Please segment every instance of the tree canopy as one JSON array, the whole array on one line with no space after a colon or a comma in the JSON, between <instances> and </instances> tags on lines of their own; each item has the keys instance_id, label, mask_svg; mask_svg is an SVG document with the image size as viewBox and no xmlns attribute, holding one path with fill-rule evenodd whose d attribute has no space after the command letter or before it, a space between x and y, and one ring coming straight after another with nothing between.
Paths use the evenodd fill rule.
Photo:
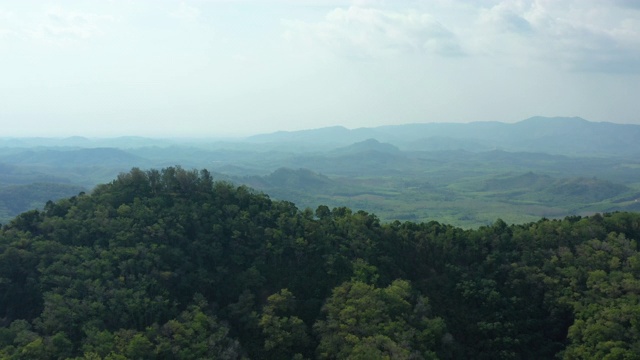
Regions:
<instances>
[{"instance_id":1,"label":"tree canopy","mask_svg":"<svg viewBox=\"0 0 640 360\"><path fill-rule=\"evenodd\" d=\"M144 171L136 168L87 194L47 203L44 209L25 212L0 229L0 359L313 359L537 359L558 357L568 359L640 359L640 258L637 242L640 237L640 213L614 213L510 225L499 219L493 225L467 230L439 223L381 223L375 215L346 208L299 209L291 202L275 201L248 188L214 180L208 172L174 167Z\"/></svg>"}]
</instances>

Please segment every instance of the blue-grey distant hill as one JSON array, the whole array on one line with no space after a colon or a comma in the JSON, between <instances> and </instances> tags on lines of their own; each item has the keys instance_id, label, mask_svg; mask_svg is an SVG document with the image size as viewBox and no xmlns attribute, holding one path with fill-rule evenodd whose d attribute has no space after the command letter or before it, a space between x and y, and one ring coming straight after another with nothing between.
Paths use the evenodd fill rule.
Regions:
<instances>
[{"instance_id":1,"label":"blue-grey distant hill","mask_svg":"<svg viewBox=\"0 0 640 360\"><path fill-rule=\"evenodd\" d=\"M341 155L358 153L367 152L372 152L384 154L398 154L401 152L399 148L391 144L387 143L382 143L375 139L371 138L366 140L354 143L348 146L338 148L330 152L329 155Z\"/></svg>"},{"instance_id":2,"label":"blue-grey distant hill","mask_svg":"<svg viewBox=\"0 0 640 360\"><path fill-rule=\"evenodd\" d=\"M300 142L325 144L333 146L338 146L355 142L363 141L367 139L380 137L381 133L375 129L368 128L350 129L340 126L327 127L315 129L295 131L291 132L285 131L280 131L268 134L261 134L250 137L248 140L255 143L296 143Z\"/></svg>"},{"instance_id":3,"label":"blue-grey distant hill","mask_svg":"<svg viewBox=\"0 0 640 360\"><path fill-rule=\"evenodd\" d=\"M90 138L79 136L72 136L70 137L59 138L53 137L49 138L41 137L8 138L0 138L0 147L19 148L52 147L66 147L89 148L119 148L123 149L134 148L138 148L144 146L164 146L177 142L170 139L162 139L133 136L125 136L109 138Z\"/></svg>"},{"instance_id":4,"label":"blue-grey distant hill","mask_svg":"<svg viewBox=\"0 0 640 360\"><path fill-rule=\"evenodd\" d=\"M332 127L310 130L264 134L251 137L248 141L256 143L271 143L280 142L295 143L302 142L335 146L346 145L372 139L395 145L403 150L418 151L456 150L479 151L494 150L540 152L555 154L578 155L610 155L633 156L640 155L640 125L620 124L605 122L591 122L578 117L533 117L516 123L486 122L458 123L428 123L384 126L349 130L343 127Z\"/></svg>"},{"instance_id":5,"label":"blue-grey distant hill","mask_svg":"<svg viewBox=\"0 0 640 360\"><path fill-rule=\"evenodd\" d=\"M9 155L0 156L0 162L7 164L55 166L61 167L96 166L117 166L123 164L130 166L142 166L146 164L146 160L123 150L114 148L62 148L58 149L54 148L37 148L15 152Z\"/></svg>"}]
</instances>

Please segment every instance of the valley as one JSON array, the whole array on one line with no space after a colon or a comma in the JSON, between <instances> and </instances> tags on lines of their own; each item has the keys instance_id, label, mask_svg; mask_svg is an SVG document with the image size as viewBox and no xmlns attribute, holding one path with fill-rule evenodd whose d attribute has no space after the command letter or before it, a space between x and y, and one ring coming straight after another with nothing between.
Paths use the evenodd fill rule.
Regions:
<instances>
[{"instance_id":1,"label":"valley","mask_svg":"<svg viewBox=\"0 0 640 360\"><path fill-rule=\"evenodd\" d=\"M0 139L0 165L4 170L0 176L0 222L5 223L14 216L33 207L42 207L46 201L91 191L93 187L135 167L145 169L172 166L209 170L216 179L249 186L276 199L291 201L301 208L314 208L321 204L331 208L343 206L376 213L383 221L437 221L467 228L490 224L498 218L510 223L524 223L549 218L617 211L637 211L640 207L640 146L633 139L640 138L640 126L594 123L574 118L533 118L516 123L422 124L349 130L338 127L287 133L283 132L233 140L117 138L111 139ZM25 187L37 186L39 191L21 191Z\"/></svg>"}]
</instances>

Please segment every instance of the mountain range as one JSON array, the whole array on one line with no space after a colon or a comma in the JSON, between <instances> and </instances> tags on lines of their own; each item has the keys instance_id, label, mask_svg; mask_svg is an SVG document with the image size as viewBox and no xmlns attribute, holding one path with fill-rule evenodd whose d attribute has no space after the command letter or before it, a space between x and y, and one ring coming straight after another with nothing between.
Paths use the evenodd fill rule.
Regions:
<instances>
[{"instance_id":1,"label":"mountain range","mask_svg":"<svg viewBox=\"0 0 640 360\"><path fill-rule=\"evenodd\" d=\"M309 130L256 135L246 140L256 143L293 143L326 144L341 146L373 138L379 141L392 144L403 150L416 150L425 151L462 149L476 151L496 149L508 151L522 151L572 155L640 155L640 125L611 123L607 122L591 122L578 117L533 117L516 123L486 122L458 123L429 123L382 126L370 128L348 129L341 127L331 127Z\"/></svg>"},{"instance_id":2,"label":"mountain range","mask_svg":"<svg viewBox=\"0 0 640 360\"><path fill-rule=\"evenodd\" d=\"M60 139L48 138L0 139L0 222L4 223L20 212L44 205L47 198L54 200L82 191L89 191L98 184L108 182L119 174L135 167L147 169L179 165L184 168L208 169L218 179L249 186L279 199L293 201L299 207L344 206L376 212L383 220L408 219L426 221L434 219L460 226L475 226L492 222L498 217L511 222L533 221L539 218L636 209L640 194L640 125L589 122L580 118L551 118L535 117L515 123L484 122L411 124L354 129L335 127L258 135L243 139L214 140L198 139L152 139L132 137L94 139L78 137ZM37 189L38 196L27 196L31 189ZM22 194L17 201L14 194Z\"/></svg>"}]
</instances>

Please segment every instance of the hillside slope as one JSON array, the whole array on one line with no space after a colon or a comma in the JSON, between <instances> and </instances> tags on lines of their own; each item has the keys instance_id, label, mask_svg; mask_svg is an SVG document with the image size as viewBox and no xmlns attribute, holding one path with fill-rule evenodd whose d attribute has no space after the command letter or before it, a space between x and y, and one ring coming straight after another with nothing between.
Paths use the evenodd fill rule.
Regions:
<instances>
[{"instance_id":1,"label":"hillside slope","mask_svg":"<svg viewBox=\"0 0 640 360\"><path fill-rule=\"evenodd\" d=\"M274 201L247 188L214 181L208 172L168 168L159 171L134 169L92 192L49 204L43 210L23 213L0 231L0 359L237 359L246 358L391 359L602 358L611 357L634 358L640 348L640 335L634 330L640 314L640 252L640 214L621 213L541 221L513 227L501 221L472 231L433 222L381 224L374 215L345 208L298 210L293 203Z\"/></svg>"}]
</instances>

